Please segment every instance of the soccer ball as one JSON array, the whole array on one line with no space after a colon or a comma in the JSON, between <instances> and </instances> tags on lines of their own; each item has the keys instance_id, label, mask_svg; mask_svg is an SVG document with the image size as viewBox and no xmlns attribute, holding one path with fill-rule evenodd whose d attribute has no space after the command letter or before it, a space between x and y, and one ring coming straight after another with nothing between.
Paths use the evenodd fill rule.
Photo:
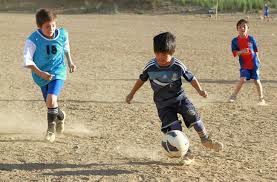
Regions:
<instances>
[{"instance_id":1,"label":"soccer ball","mask_svg":"<svg viewBox=\"0 0 277 182\"><path fill-rule=\"evenodd\" d=\"M172 130L168 132L167 132L161 143L163 149L166 155L171 158L179 158L184 156L187 152L189 148L189 141L187 137L182 131L176 130Z\"/></svg>"}]
</instances>

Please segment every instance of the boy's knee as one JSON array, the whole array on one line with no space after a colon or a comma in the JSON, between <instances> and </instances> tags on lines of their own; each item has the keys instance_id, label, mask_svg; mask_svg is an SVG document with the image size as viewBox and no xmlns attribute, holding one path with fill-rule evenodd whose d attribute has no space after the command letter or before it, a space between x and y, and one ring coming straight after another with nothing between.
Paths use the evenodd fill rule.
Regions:
<instances>
[{"instance_id":1,"label":"boy's knee","mask_svg":"<svg viewBox=\"0 0 277 182\"><path fill-rule=\"evenodd\" d=\"M58 107L57 100L57 96L52 94L49 94L47 95L46 104L48 108L53 108Z\"/></svg>"},{"instance_id":2,"label":"boy's knee","mask_svg":"<svg viewBox=\"0 0 277 182\"><path fill-rule=\"evenodd\" d=\"M246 79L245 78L241 78L240 80L240 84L242 84L246 83Z\"/></svg>"},{"instance_id":3,"label":"boy's knee","mask_svg":"<svg viewBox=\"0 0 277 182\"><path fill-rule=\"evenodd\" d=\"M254 80L254 82L256 85L260 85L261 84L260 80Z\"/></svg>"},{"instance_id":4,"label":"boy's knee","mask_svg":"<svg viewBox=\"0 0 277 182\"><path fill-rule=\"evenodd\" d=\"M190 128L194 122L195 123L198 119L199 121L199 117L196 111L191 109L192 110L188 110L186 113L185 122L188 128Z\"/></svg>"}]
</instances>

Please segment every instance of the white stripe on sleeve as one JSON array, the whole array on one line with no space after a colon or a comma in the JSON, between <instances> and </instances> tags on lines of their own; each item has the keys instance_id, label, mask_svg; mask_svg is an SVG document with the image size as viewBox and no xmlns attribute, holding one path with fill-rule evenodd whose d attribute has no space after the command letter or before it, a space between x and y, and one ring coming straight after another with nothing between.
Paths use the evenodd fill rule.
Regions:
<instances>
[{"instance_id":1,"label":"white stripe on sleeve","mask_svg":"<svg viewBox=\"0 0 277 182\"><path fill-rule=\"evenodd\" d=\"M33 56L36 49L36 46L31 40L27 39L25 43L24 50L24 66L27 67L25 66L35 65L35 63L33 61Z\"/></svg>"},{"instance_id":2,"label":"white stripe on sleeve","mask_svg":"<svg viewBox=\"0 0 277 182\"><path fill-rule=\"evenodd\" d=\"M151 66L155 64L155 60L153 59L149 61L144 68L144 70L142 71L144 71Z\"/></svg>"}]
</instances>

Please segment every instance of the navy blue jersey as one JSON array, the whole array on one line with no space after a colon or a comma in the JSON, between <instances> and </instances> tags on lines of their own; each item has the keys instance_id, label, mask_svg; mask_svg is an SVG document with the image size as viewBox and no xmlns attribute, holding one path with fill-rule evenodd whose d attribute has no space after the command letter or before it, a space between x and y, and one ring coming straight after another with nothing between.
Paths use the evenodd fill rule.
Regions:
<instances>
[{"instance_id":1,"label":"navy blue jersey","mask_svg":"<svg viewBox=\"0 0 277 182\"><path fill-rule=\"evenodd\" d=\"M173 57L170 65L165 67L159 66L155 58L148 62L145 67L143 71L139 78L143 81L147 81L149 79L152 88L154 92L154 101L157 107L158 108L162 108L170 105L184 99L185 97L184 90L182 87L182 82L181 78L184 77L189 83L194 79L194 75L190 72L182 62L177 59Z\"/></svg>"}]
</instances>

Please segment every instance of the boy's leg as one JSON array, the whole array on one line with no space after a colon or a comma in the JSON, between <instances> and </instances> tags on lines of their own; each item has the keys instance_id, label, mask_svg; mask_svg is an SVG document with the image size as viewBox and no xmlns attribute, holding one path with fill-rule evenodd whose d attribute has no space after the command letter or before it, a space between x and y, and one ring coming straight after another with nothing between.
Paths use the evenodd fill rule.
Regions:
<instances>
[{"instance_id":1,"label":"boy's leg","mask_svg":"<svg viewBox=\"0 0 277 182\"><path fill-rule=\"evenodd\" d=\"M58 106L58 97L60 94L64 84L64 81L62 80L52 80L54 81L50 82L52 84L49 84L49 89L46 103L48 108L57 108L57 113L56 128L56 132L59 134L64 132L64 126L65 116L66 116L65 112L61 110Z\"/></svg>"},{"instance_id":2,"label":"boy's leg","mask_svg":"<svg viewBox=\"0 0 277 182\"><path fill-rule=\"evenodd\" d=\"M56 122L55 122L57 118L57 114L58 112L57 108L48 108L47 118L48 122L48 126L46 136L46 140L51 141L49 142L54 142L55 138L55 132Z\"/></svg>"},{"instance_id":3,"label":"boy's leg","mask_svg":"<svg viewBox=\"0 0 277 182\"><path fill-rule=\"evenodd\" d=\"M162 122L161 131L165 134L169 131L174 130L178 130L182 131L182 128L181 123L178 119L177 113L175 108L173 107L163 107L165 108L158 109L158 114L161 121Z\"/></svg>"},{"instance_id":4,"label":"boy's leg","mask_svg":"<svg viewBox=\"0 0 277 182\"><path fill-rule=\"evenodd\" d=\"M50 141L50 142L54 142L55 138L56 126L56 122L58 114L58 109L57 96L52 94L49 94L49 90L48 89L48 94L46 100L46 105L48 109L47 117L48 123L48 128L47 130L46 139Z\"/></svg>"},{"instance_id":5,"label":"boy's leg","mask_svg":"<svg viewBox=\"0 0 277 182\"><path fill-rule=\"evenodd\" d=\"M63 80L52 80L48 85L41 87L41 88L46 105L48 109L47 115L48 125L47 131L46 138L48 141L53 142L55 139L56 126L59 125L55 122L60 119L63 120L64 120L65 117L64 116L65 114L58 108L58 104L57 99L58 101L58 95L59 95L63 85Z\"/></svg>"},{"instance_id":6,"label":"boy's leg","mask_svg":"<svg viewBox=\"0 0 277 182\"><path fill-rule=\"evenodd\" d=\"M64 131L64 125L66 117L66 113L63 111L58 107L58 118L57 116L58 121L57 119L56 131L58 134L62 134Z\"/></svg>"},{"instance_id":7,"label":"boy's leg","mask_svg":"<svg viewBox=\"0 0 277 182\"><path fill-rule=\"evenodd\" d=\"M259 99L263 99L264 97L263 92L263 88L260 80L254 80L254 82L256 86L259 98Z\"/></svg>"},{"instance_id":8,"label":"boy's leg","mask_svg":"<svg viewBox=\"0 0 277 182\"><path fill-rule=\"evenodd\" d=\"M200 138L203 145L207 148L214 149L212 150L218 151L222 150L223 146L222 143L216 141L211 139L208 134L204 125L204 124L200 118L200 117L197 111L191 102L186 97L186 99L181 101L180 103L179 112L182 116L187 127L188 128L192 127L193 126L195 130L198 134Z\"/></svg>"},{"instance_id":9,"label":"boy's leg","mask_svg":"<svg viewBox=\"0 0 277 182\"><path fill-rule=\"evenodd\" d=\"M202 145L207 148L210 149L211 149L217 152L221 151L223 149L223 145L222 143L215 140L211 138L208 134L206 130L203 122L201 121L203 120L198 120L197 123L196 123L193 125L195 130L196 130L201 140Z\"/></svg>"},{"instance_id":10,"label":"boy's leg","mask_svg":"<svg viewBox=\"0 0 277 182\"><path fill-rule=\"evenodd\" d=\"M242 87L242 85L247 81L245 80L249 80L250 78L250 74L249 70L245 69L240 69L240 79L238 83L237 83L234 91L230 97L229 100L229 102L233 102L235 101L238 94Z\"/></svg>"},{"instance_id":11,"label":"boy's leg","mask_svg":"<svg viewBox=\"0 0 277 182\"><path fill-rule=\"evenodd\" d=\"M260 80L259 69L255 70L253 70L252 73L251 78L254 79L254 82L256 86L259 98L259 104L265 104L265 102L263 92L263 88Z\"/></svg>"},{"instance_id":12,"label":"boy's leg","mask_svg":"<svg viewBox=\"0 0 277 182\"><path fill-rule=\"evenodd\" d=\"M239 82L237 83L234 91L230 97L229 99L229 103L230 101L231 103L235 101L239 92L242 87L242 86L246 81L246 79L244 78L240 78Z\"/></svg>"},{"instance_id":13,"label":"boy's leg","mask_svg":"<svg viewBox=\"0 0 277 182\"><path fill-rule=\"evenodd\" d=\"M177 112L177 108L174 106L170 107L166 107L161 109L158 109L158 114L160 119L162 123L162 126L161 131L165 134L170 131L173 130L177 130L182 131L181 121L178 120ZM189 165L190 164L194 161L194 157L192 153L190 147L187 152L181 159L180 163L183 164Z\"/></svg>"},{"instance_id":14,"label":"boy's leg","mask_svg":"<svg viewBox=\"0 0 277 182\"><path fill-rule=\"evenodd\" d=\"M48 91L48 84L46 85L41 87L42 94L45 102L46 102Z\"/></svg>"},{"instance_id":15,"label":"boy's leg","mask_svg":"<svg viewBox=\"0 0 277 182\"><path fill-rule=\"evenodd\" d=\"M192 104L188 98L184 99L185 100L180 101L179 105L178 114L179 112L182 116L185 124L187 128L191 128L193 126L196 131L198 134L200 138L208 138L208 135L203 123L201 120L199 115L196 109L193 104Z\"/></svg>"},{"instance_id":16,"label":"boy's leg","mask_svg":"<svg viewBox=\"0 0 277 182\"><path fill-rule=\"evenodd\" d=\"M55 121L57 116L55 108L49 108L47 103L48 91L49 87L48 87L49 85L48 84L42 87L41 88L42 94L45 102L48 108L47 115L47 130L45 139L51 142L54 142L55 138Z\"/></svg>"}]
</instances>

